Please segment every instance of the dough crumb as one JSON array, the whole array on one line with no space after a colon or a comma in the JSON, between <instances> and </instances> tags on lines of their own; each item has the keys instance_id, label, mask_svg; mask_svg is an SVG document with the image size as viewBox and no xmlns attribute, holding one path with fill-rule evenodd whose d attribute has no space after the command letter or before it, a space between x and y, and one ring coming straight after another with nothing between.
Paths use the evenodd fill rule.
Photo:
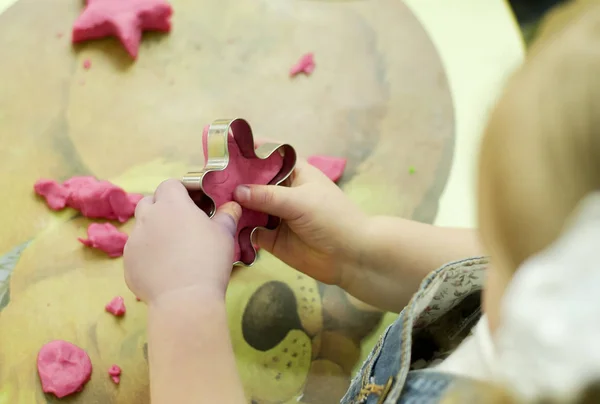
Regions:
<instances>
[{"instance_id":1,"label":"dough crumb","mask_svg":"<svg viewBox=\"0 0 600 404\"><path fill-rule=\"evenodd\" d=\"M135 298L137 302L138 300L138 302L142 300L140 298L136 296Z\"/></svg>"},{"instance_id":2,"label":"dough crumb","mask_svg":"<svg viewBox=\"0 0 600 404\"><path fill-rule=\"evenodd\" d=\"M139 194L127 193L121 188L107 181L100 181L90 176L75 176L61 184L53 180L41 179L34 184L34 191L39 195L45 198L49 207L54 210L59 210L69 206L81 212L83 216L90 218L99 218L124 222L134 215L136 205L144 196Z\"/></svg>"},{"instance_id":3,"label":"dough crumb","mask_svg":"<svg viewBox=\"0 0 600 404\"><path fill-rule=\"evenodd\" d=\"M122 371L120 367L117 365L113 365L109 368L108 373L112 380L115 384L119 384L120 382L120 376Z\"/></svg>"},{"instance_id":4,"label":"dough crumb","mask_svg":"<svg viewBox=\"0 0 600 404\"><path fill-rule=\"evenodd\" d=\"M315 68L314 55L313 53L307 53L301 57L297 63L291 67L290 72L290 77L293 77L301 73L308 75L312 74Z\"/></svg>"},{"instance_id":5,"label":"dough crumb","mask_svg":"<svg viewBox=\"0 0 600 404\"><path fill-rule=\"evenodd\" d=\"M329 178L333 181L336 182L341 178L345 169L347 161L345 158L333 157L329 156L315 155L316 156L311 156L307 159L308 163L312 165L320 170Z\"/></svg>"},{"instance_id":6,"label":"dough crumb","mask_svg":"<svg viewBox=\"0 0 600 404\"><path fill-rule=\"evenodd\" d=\"M105 306L105 310L110 313L118 317L123 316L126 312L126 308L124 303L124 299L120 296L116 296Z\"/></svg>"},{"instance_id":7,"label":"dough crumb","mask_svg":"<svg viewBox=\"0 0 600 404\"><path fill-rule=\"evenodd\" d=\"M89 247L95 248L105 252L111 258L121 257L123 255L124 247L128 238L127 234L119 231L115 226L109 223L91 223L87 230L88 239L78 238L81 243Z\"/></svg>"},{"instance_id":8,"label":"dough crumb","mask_svg":"<svg viewBox=\"0 0 600 404\"><path fill-rule=\"evenodd\" d=\"M56 340L43 345L38 354L37 361L38 374L42 385L42 390L46 393L50 393L60 398L70 395L83 389L84 385L91 379L92 367L91 361L88 355L84 350L73 344L62 340Z\"/></svg>"},{"instance_id":9,"label":"dough crumb","mask_svg":"<svg viewBox=\"0 0 600 404\"><path fill-rule=\"evenodd\" d=\"M91 61L89 59L85 59L87 60L84 60L83 65L84 69L89 70L91 67Z\"/></svg>"}]
</instances>

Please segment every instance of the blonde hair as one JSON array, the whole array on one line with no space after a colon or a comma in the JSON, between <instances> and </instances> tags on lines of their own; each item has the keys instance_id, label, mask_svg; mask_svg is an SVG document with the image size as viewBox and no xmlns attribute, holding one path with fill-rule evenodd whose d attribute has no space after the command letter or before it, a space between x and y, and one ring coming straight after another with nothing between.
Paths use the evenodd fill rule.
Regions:
<instances>
[{"instance_id":1,"label":"blonde hair","mask_svg":"<svg viewBox=\"0 0 600 404\"><path fill-rule=\"evenodd\" d=\"M544 249L557 238L578 202L591 191L600 189L600 1L574 1L552 13L540 30L541 36L533 45L525 63L510 81L502 97L492 114L483 140L480 159L479 210L482 236L494 259L498 258L509 271L513 271L528 257Z\"/></svg>"},{"instance_id":2,"label":"blonde hair","mask_svg":"<svg viewBox=\"0 0 600 404\"><path fill-rule=\"evenodd\" d=\"M600 0L576 0L554 9L544 20L523 66L512 78L490 118L481 147L479 189L479 214L483 240L501 270L509 277L524 260L544 249L558 237L579 201L591 191L600 190ZM505 389L483 384L475 387L459 387L450 391L442 402L446 404L456 404L469 401L484 404L522 404ZM600 403L600 384L589 385L579 396L568 400L549 397L529 404L576 404ZM477 396L476 400L465 400L467 392L469 397Z\"/></svg>"}]
</instances>

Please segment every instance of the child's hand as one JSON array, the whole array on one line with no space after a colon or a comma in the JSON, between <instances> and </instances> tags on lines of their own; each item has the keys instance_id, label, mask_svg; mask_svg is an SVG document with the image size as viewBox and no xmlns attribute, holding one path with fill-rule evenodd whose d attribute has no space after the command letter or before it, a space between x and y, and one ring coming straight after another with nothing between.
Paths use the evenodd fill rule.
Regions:
<instances>
[{"instance_id":1,"label":"child's hand","mask_svg":"<svg viewBox=\"0 0 600 404\"><path fill-rule=\"evenodd\" d=\"M165 296L187 291L196 294L207 294L213 297L224 298L231 271L234 251L234 235L241 212L240 206L236 203L224 204L211 219L193 203L183 185L178 180L168 180L159 185L153 197L147 197L141 200L135 211L136 223L125 247L124 256L126 282L134 294L149 304Z\"/></svg>"},{"instance_id":2,"label":"child's hand","mask_svg":"<svg viewBox=\"0 0 600 404\"><path fill-rule=\"evenodd\" d=\"M303 161L299 161L291 179L290 187L254 185L237 187L234 198L244 207L276 216L282 219L280 227L274 231L259 230L255 240L257 244L294 268L324 283L342 285L351 268L356 268L362 245L362 235L366 227L367 217L360 209L351 202L337 186L316 168Z\"/></svg>"}]
</instances>

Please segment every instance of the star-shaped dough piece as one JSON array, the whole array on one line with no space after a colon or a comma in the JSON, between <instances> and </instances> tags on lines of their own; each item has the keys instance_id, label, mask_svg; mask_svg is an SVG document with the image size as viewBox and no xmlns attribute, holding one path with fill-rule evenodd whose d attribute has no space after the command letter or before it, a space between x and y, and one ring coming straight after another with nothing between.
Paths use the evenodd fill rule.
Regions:
<instances>
[{"instance_id":1,"label":"star-shaped dough piece","mask_svg":"<svg viewBox=\"0 0 600 404\"><path fill-rule=\"evenodd\" d=\"M209 128L205 128L203 135L203 144L205 159L205 169L198 173L188 173L184 179L184 183L199 206L210 215L214 214L215 210L225 203L234 200L233 193L237 186L246 184L279 185L290 175L294 168L297 155L291 146L283 144L264 144L256 149L250 127L244 119L215 121ZM237 228L234 261L250 266L256 258L256 249L252 243L252 232L259 227L274 229L279 223L279 219L266 214L250 210L244 208ZM202 201L203 197L209 197L209 202ZM200 191L200 195L193 195L195 191Z\"/></svg>"},{"instance_id":2,"label":"star-shaped dough piece","mask_svg":"<svg viewBox=\"0 0 600 404\"><path fill-rule=\"evenodd\" d=\"M154 31L169 32L171 28L170 18L173 11L171 6L163 0L87 0L86 7L73 25L72 38L73 43L102 38L109 36L116 36L133 59L137 58L140 41L143 31Z\"/></svg>"}]
</instances>

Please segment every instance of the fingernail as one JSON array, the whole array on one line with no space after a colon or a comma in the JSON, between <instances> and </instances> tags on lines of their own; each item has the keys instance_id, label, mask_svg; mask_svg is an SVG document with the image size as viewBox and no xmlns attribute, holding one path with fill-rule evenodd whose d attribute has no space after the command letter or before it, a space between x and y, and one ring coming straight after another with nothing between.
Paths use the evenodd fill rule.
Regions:
<instances>
[{"instance_id":1,"label":"fingernail","mask_svg":"<svg viewBox=\"0 0 600 404\"><path fill-rule=\"evenodd\" d=\"M232 203L233 206L231 207L232 211L231 215L236 223L239 222L240 219L242 215L242 207L237 203Z\"/></svg>"},{"instance_id":2,"label":"fingernail","mask_svg":"<svg viewBox=\"0 0 600 404\"><path fill-rule=\"evenodd\" d=\"M236 188L234 192L234 196L237 201L249 201L251 192L249 187L245 185L241 185Z\"/></svg>"}]
</instances>

